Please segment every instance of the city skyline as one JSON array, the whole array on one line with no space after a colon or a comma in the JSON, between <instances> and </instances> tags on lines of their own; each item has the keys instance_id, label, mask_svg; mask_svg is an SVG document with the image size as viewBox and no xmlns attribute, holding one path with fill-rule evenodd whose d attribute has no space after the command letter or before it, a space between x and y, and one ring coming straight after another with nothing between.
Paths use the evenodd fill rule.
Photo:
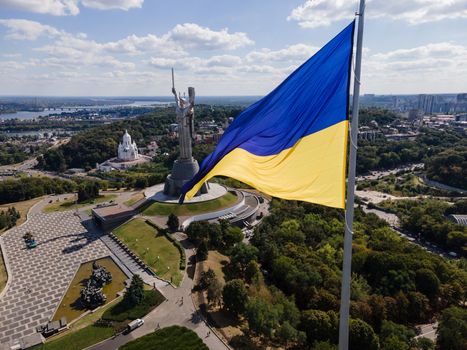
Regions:
<instances>
[{"instance_id":1,"label":"city skyline","mask_svg":"<svg viewBox=\"0 0 467 350\"><path fill-rule=\"evenodd\" d=\"M170 67L175 67L177 85L182 91L189 85L197 86L197 94L206 96L265 95L342 29L353 17L358 2L328 1L269 1L265 7L263 1L250 1L247 7L225 2L205 0L194 3L130 0L107 1L97 0L66 1L0 0L0 72L3 82L0 87L0 95L87 96L166 96L170 94ZM461 64L467 60L467 34L462 30L467 20L467 3L460 1L439 2L428 1L397 1L387 4L380 0L368 1L363 64L363 93L387 94L452 93L463 92L462 82L467 79L467 68Z\"/></svg>"}]
</instances>

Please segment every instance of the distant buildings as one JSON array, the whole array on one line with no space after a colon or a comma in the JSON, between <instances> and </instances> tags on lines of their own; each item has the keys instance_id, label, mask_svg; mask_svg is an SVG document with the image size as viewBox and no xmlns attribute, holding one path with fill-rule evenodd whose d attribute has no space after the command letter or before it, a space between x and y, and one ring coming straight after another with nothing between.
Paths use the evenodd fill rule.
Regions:
<instances>
[{"instance_id":1,"label":"distant buildings","mask_svg":"<svg viewBox=\"0 0 467 350\"><path fill-rule=\"evenodd\" d=\"M467 93L461 93L463 94L458 94L456 97L456 106L455 111L458 112L467 112Z\"/></svg>"}]
</instances>

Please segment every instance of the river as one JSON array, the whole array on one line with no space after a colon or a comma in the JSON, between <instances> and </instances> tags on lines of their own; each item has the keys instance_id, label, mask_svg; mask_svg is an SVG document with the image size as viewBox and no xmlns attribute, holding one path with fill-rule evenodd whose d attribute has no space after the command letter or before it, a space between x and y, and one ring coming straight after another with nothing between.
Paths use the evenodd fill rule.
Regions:
<instances>
[{"instance_id":1,"label":"river","mask_svg":"<svg viewBox=\"0 0 467 350\"><path fill-rule=\"evenodd\" d=\"M37 118L41 116L47 116L53 114L59 114L63 112L74 112L82 110L92 110L111 109L125 107L145 107L165 105L169 102L159 101L136 101L126 104L114 104L94 106L78 106L58 108L45 109L42 111L19 111L15 113L0 114L0 119L19 119L24 120Z\"/></svg>"}]
</instances>

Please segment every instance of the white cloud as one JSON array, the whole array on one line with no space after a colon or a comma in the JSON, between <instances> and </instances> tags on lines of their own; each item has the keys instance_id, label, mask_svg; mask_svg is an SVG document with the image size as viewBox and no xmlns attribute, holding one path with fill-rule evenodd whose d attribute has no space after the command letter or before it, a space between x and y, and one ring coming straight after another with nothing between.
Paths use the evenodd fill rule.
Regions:
<instances>
[{"instance_id":1,"label":"white cloud","mask_svg":"<svg viewBox=\"0 0 467 350\"><path fill-rule=\"evenodd\" d=\"M291 45L283 49L278 50L274 51L266 48L264 48L258 51L253 51L246 55L246 59L250 62L272 62L270 61L282 62L299 61L303 62L309 58L318 51L319 48L299 43L299 44Z\"/></svg>"},{"instance_id":2,"label":"white cloud","mask_svg":"<svg viewBox=\"0 0 467 350\"><path fill-rule=\"evenodd\" d=\"M79 13L79 9L77 5L78 0L0 0L0 7L8 7L12 8L36 13L47 14L58 16L71 15L76 15Z\"/></svg>"},{"instance_id":3,"label":"white cloud","mask_svg":"<svg viewBox=\"0 0 467 350\"><path fill-rule=\"evenodd\" d=\"M127 11L132 8L141 8L143 4L144 0L87 0L81 0L81 3L86 7L93 8L101 10L107 10L118 9Z\"/></svg>"},{"instance_id":4,"label":"white cloud","mask_svg":"<svg viewBox=\"0 0 467 350\"><path fill-rule=\"evenodd\" d=\"M440 92L445 91L460 91L464 89L462 85L467 79L467 66L463 63L467 61L467 47L449 42L441 42L439 43L432 43L414 48L397 50L369 55L363 59L362 66L363 75L362 82L366 91L393 91L399 93L412 93L429 89Z\"/></svg>"},{"instance_id":5,"label":"white cloud","mask_svg":"<svg viewBox=\"0 0 467 350\"><path fill-rule=\"evenodd\" d=\"M241 32L229 33L227 28L217 31L212 30L206 27L202 27L193 23L177 24L168 34L169 39L187 48L215 50L219 49L232 50L245 46L254 44L254 42L248 37L246 33Z\"/></svg>"},{"instance_id":6,"label":"white cloud","mask_svg":"<svg viewBox=\"0 0 467 350\"><path fill-rule=\"evenodd\" d=\"M132 8L141 8L145 0L0 0L0 7L6 7L30 12L60 16L75 15L79 14L80 10L78 5L81 4L82 6L101 10L112 10L117 9L126 11Z\"/></svg>"},{"instance_id":7,"label":"white cloud","mask_svg":"<svg viewBox=\"0 0 467 350\"><path fill-rule=\"evenodd\" d=\"M8 29L7 33L5 37L8 39L19 40L35 40L39 37L44 35L51 36L58 36L61 32L55 28L51 26L42 24L38 22L28 20L20 19L0 19L0 25L6 26Z\"/></svg>"},{"instance_id":8,"label":"white cloud","mask_svg":"<svg viewBox=\"0 0 467 350\"><path fill-rule=\"evenodd\" d=\"M413 25L447 19L467 18L467 1L462 0L368 0L366 8L366 17L374 19L377 18L387 18L393 20L402 20ZM353 18L354 13L357 9L357 1L339 0L307 0L305 3L293 9L287 20L297 21L301 27L312 28L329 25L333 22L341 20Z\"/></svg>"}]
</instances>

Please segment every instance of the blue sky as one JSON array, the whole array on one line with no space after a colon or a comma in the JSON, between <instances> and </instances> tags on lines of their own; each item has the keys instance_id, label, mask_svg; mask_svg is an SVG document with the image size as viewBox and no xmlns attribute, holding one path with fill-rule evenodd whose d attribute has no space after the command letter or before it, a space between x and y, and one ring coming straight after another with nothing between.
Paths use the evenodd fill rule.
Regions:
<instances>
[{"instance_id":1,"label":"blue sky","mask_svg":"<svg viewBox=\"0 0 467 350\"><path fill-rule=\"evenodd\" d=\"M178 89L193 85L201 95L265 95L352 20L358 2L346 0L253 0L246 1L208 0L174 1L150 0L0 0L0 94L49 95L168 95L170 91L170 67L175 66ZM467 0L368 0L365 26L362 92L384 94L460 92L467 89Z\"/></svg>"}]
</instances>

